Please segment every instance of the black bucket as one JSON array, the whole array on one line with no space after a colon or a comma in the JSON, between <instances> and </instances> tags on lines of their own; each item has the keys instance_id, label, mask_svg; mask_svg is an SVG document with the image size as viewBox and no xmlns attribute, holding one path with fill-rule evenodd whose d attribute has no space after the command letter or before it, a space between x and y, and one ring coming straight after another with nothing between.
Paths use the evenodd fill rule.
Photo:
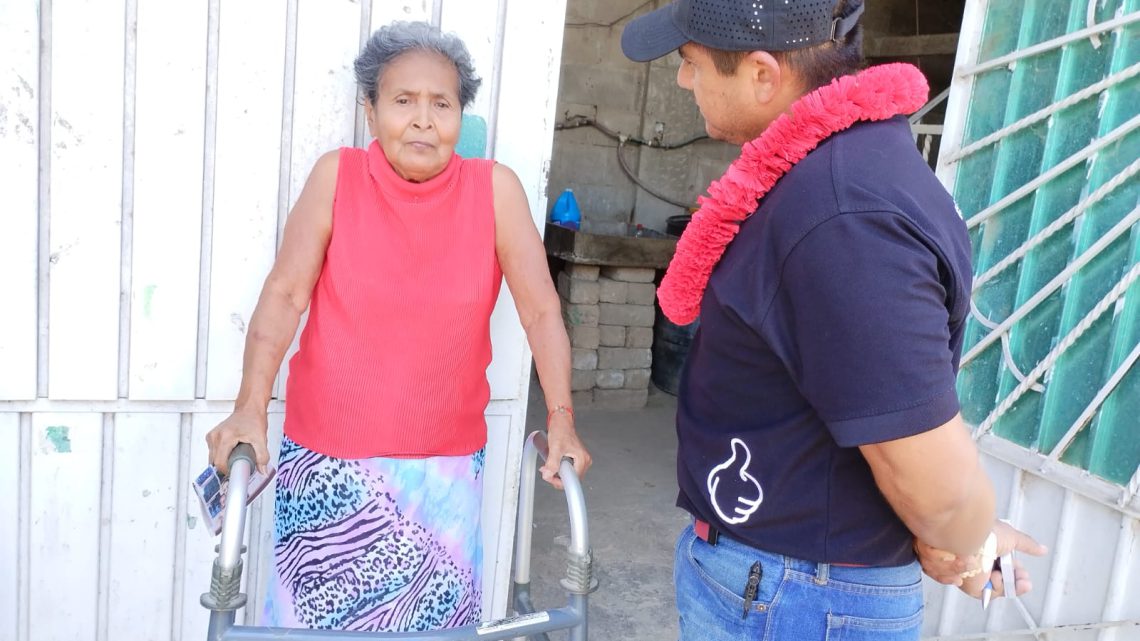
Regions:
<instances>
[{"instance_id":1,"label":"black bucket","mask_svg":"<svg viewBox=\"0 0 1140 641\"><path fill-rule=\"evenodd\" d=\"M681 374L694 336L699 324L699 320L683 327L668 320L658 307L656 315L652 356L651 380L660 390L675 396L678 392Z\"/></svg>"},{"instance_id":2,"label":"black bucket","mask_svg":"<svg viewBox=\"0 0 1140 641\"><path fill-rule=\"evenodd\" d=\"M678 237L682 234L692 218L691 214L687 214L683 215L677 215L671 216L666 219L666 233L669 235Z\"/></svg>"}]
</instances>

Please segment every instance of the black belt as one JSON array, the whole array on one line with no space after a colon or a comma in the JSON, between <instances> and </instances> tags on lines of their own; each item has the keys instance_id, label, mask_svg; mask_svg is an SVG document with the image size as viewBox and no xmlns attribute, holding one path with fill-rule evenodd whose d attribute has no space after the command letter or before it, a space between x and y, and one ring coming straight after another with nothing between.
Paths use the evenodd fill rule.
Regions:
<instances>
[{"instance_id":1,"label":"black belt","mask_svg":"<svg viewBox=\"0 0 1140 641\"><path fill-rule=\"evenodd\" d=\"M719 530L711 524L698 518L694 520L694 530L697 537L711 545L716 545L720 536Z\"/></svg>"}]
</instances>

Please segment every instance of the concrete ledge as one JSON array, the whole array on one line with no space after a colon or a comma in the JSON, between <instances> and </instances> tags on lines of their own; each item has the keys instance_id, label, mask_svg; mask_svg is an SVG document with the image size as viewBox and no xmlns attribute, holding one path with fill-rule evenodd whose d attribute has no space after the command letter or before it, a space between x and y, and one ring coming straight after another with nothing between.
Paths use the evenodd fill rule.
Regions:
<instances>
[{"instance_id":1,"label":"concrete ledge","mask_svg":"<svg viewBox=\"0 0 1140 641\"><path fill-rule=\"evenodd\" d=\"M651 232L660 236L636 236L601 233L590 233L591 226L587 223L584 230L575 230L547 222L545 229L544 244L549 255L577 264L629 267L642 267L660 269L667 267L674 253L677 239L657 232Z\"/></svg>"},{"instance_id":2,"label":"concrete ledge","mask_svg":"<svg viewBox=\"0 0 1140 641\"><path fill-rule=\"evenodd\" d=\"M915 57L930 55L956 55L959 36L958 32L946 34L931 34L904 36L889 36L867 37L864 41L864 54L866 58L882 58Z\"/></svg>"}]
</instances>

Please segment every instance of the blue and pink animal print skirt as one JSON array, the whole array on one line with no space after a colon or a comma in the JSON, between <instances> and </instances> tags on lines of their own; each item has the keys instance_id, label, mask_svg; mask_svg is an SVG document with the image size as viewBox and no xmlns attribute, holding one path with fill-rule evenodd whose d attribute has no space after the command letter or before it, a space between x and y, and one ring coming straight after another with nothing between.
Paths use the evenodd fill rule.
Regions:
<instances>
[{"instance_id":1,"label":"blue and pink animal print skirt","mask_svg":"<svg viewBox=\"0 0 1140 641\"><path fill-rule=\"evenodd\" d=\"M275 564L262 624L281 627L378 632L420 631L463 626L480 620L482 550L480 524L484 451L464 456L411 459L376 458L353 460L338 459L313 452L286 438L282 446L276 483Z\"/></svg>"}]
</instances>

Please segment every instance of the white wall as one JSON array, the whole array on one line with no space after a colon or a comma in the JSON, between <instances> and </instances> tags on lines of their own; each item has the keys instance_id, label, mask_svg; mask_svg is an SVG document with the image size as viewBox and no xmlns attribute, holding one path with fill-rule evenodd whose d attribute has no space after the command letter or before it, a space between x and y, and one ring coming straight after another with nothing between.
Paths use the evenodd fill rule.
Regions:
<instances>
[{"instance_id":1,"label":"white wall","mask_svg":"<svg viewBox=\"0 0 1140 641\"><path fill-rule=\"evenodd\" d=\"M986 612L978 601L953 588L942 587L927 579L924 637L929 640L1076 641L1130 641L1140 638L1140 600L1135 596L1140 583L1140 513L1138 506L1119 504L1126 490L1070 469L1046 464L1047 457L988 434L978 443L984 453L983 464L995 486L998 512L1050 548L1046 557L1017 556L1032 575L1034 590L1019 599L996 599Z\"/></svg>"},{"instance_id":2,"label":"white wall","mask_svg":"<svg viewBox=\"0 0 1140 641\"><path fill-rule=\"evenodd\" d=\"M205 632L206 613L196 602L207 586L213 539L202 530L189 481L206 463L203 435L229 411L239 382L245 330L287 213L316 157L328 149L367 142L351 73L352 59L371 30L394 19L426 19L462 35L485 82L471 113L487 121L489 154L518 172L539 222L543 217L565 8L563 1L489 0L44 0L0 3L0 274L0 529L0 640L196 639ZM506 287L493 319L494 354L485 509L485 615L505 613L530 355ZM263 499L254 512L247 575L252 602L261 601L270 549L271 504ZM270 407L274 447L279 443L284 404L277 399Z\"/></svg>"}]
</instances>

